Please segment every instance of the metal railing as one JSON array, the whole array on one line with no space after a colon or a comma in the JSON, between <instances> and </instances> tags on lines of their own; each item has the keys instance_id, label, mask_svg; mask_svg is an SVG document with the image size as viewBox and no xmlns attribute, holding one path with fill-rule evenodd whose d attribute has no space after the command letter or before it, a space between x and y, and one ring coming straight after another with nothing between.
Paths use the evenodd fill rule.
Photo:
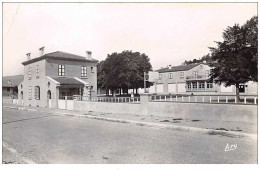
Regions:
<instances>
[{"instance_id":1,"label":"metal railing","mask_svg":"<svg viewBox=\"0 0 260 181\"><path fill-rule=\"evenodd\" d=\"M210 103L229 104L246 104L257 105L258 103L258 96L256 95L241 95L239 100L238 101L236 95L182 95L178 94L180 95L150 95L150 101L157 102L180 102L203 103Z\"/></svg>"},{"instance_id":2,"label":"metal railing","mask_svg":"<svg viewBox=\"0 0 260 181\"><path fill-rule=\"evenodd\" d=\"M74 96L63 96L58 99L62 100L73 100L74 98Z\"/></svg>"},{"instance_id":3,"label":"metal railing","mask_svg":"<svg viewBox=\"0 0 260 181\"><path fill-rule=\"evenodd\" d=\"M74 100L80 101L84 101L99 102L103 102L120 103L140 103L140 97L96 97L80 96L76 95L72 97L74 97Z\"/></svg>"}]
</instances>

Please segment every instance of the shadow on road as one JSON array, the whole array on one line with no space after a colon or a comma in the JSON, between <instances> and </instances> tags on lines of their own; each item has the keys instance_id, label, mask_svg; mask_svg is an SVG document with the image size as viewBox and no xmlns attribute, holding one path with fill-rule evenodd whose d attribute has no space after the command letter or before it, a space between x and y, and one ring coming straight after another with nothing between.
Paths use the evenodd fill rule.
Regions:
<instances>
[{"instance_id":1,"label":"shadow on road","mask_svg":"<svg viewBox=\"0 0 260 181\"><path fill-rule=\"evenodd\" d=\"M36 117L23 119L12 121L1 123L4 124L10 124L11 123L25 121L30 120L43 118L55 116L59 116L57 115L50 115L46 116Z\"/></svg>"}]
</instances>

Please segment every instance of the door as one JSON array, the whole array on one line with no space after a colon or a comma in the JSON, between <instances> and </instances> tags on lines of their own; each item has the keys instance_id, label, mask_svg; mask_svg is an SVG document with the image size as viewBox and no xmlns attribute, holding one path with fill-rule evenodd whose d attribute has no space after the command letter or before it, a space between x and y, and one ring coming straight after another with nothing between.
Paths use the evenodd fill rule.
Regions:
<instances>
[{"instance_id":1,"label":"door","mask_svg":"<svg viewBox=\"0 0 260 181\"><path fill-rule=\"evenodd\" d=\"M51 107L51 92L52 91L48 90L47 95L47 107Z\"/></svg>"},{"instance_id":2,"label":"door","mask_svg":"<svg viewBox=\"0 0 260 181\"><path fill-rule=\"evenodd\" d=\"M21 91L21 105L24 105L23 100L23 91Z\"/></svg>"},{"instance_id":3,"label":"door","mask_svg":"<svg viewBox=\"0 0 260 181\"><path fill-rule=\"evenodd\" d=\"M244 93L245 91L245 86L246 85L243 84L239 85L239 91L240 93Z\"/></svg>"}]
</instances>

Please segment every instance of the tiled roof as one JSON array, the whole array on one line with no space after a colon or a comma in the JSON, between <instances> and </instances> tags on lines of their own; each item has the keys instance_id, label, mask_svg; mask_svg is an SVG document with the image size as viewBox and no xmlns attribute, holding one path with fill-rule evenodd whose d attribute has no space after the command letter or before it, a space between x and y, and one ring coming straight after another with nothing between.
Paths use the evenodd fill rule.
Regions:
<instances>
[{"instance_id":1,"label":"tiled roof","mask_svg":"<svg viewBox=\"0 0 260 181\"><path fill-rule=\"evenodd\" d=\"M81 56L77 55L64 52L60 51L56 51L56 52L49 53L44 55L40 57L35 58L21 63L24 65L26 65L30 63L38 61L43 59L47 59L64 60L81 61L92 62L98 62L98 60L94 59L88 60L90 59L86 59L86 57Z\"/></svg>"},{"instance_id":2,"label":"tiled roof","mask_svg":"<svg viewBox=\"0 0 260 181\"><path fill-rule=\"evenodd\" d=\"M187 65L173 66L172 66L170 70L169 67L163 68L156 70L155 71L160 73L169 72L185 71L189 70L199 65L200 64L191 64Z\"/></svg>"},{"instance_id":3,"label":"tiled roof","mask_svg":"<svg viewBox=\"0 0 260 181\"><path fill-rule=\"evenodd\" d=\"M50 77L60 83L60 85L84 85L83 83L79 81L72 77Z\"/></svg>"},{"instance_id":4,"label":"tiled roof","mask_svg":"<svg viewBox=\"0 0 260 181\"><path fill-rule=\"evenodd\" d=\"M2 79L2 87L13 87L17 86L24 80L24 76L22 75L15 75L13 76L4 76Z\"/></svg>"}]
</instances>

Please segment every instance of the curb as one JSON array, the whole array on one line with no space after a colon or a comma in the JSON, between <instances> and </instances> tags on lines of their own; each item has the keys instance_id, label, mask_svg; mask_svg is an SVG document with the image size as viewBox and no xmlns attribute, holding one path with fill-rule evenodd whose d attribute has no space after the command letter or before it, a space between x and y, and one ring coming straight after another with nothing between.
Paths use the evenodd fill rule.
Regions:
<instances>
[{"instance_id":1,"label":"curb","mask_svg":"<svg viewBox=\"0 0 260 181\"><path fill-rule=\"evenodd\" d=\"M224 136L242 138L246 138L250 139L254 141L257 141L257 134L241 133L233 131L230 131L218 130L201 128L184 126L170 125L162 124L160 123L144 122L137 121L124 119L113 118L109 118L97 116L87 115L77 114L67 113L53 112L53 114L66 116L70 116L87 118L91 118L112 122L122 123L126 123L134 125L152 127L162 128L167 129L185 132L199 133L213 135L220 135ZM2 106L5 108L22 110L31 111L39 111L34 109L29 109L18 107Z\"/></svg>"}]
</instances>

